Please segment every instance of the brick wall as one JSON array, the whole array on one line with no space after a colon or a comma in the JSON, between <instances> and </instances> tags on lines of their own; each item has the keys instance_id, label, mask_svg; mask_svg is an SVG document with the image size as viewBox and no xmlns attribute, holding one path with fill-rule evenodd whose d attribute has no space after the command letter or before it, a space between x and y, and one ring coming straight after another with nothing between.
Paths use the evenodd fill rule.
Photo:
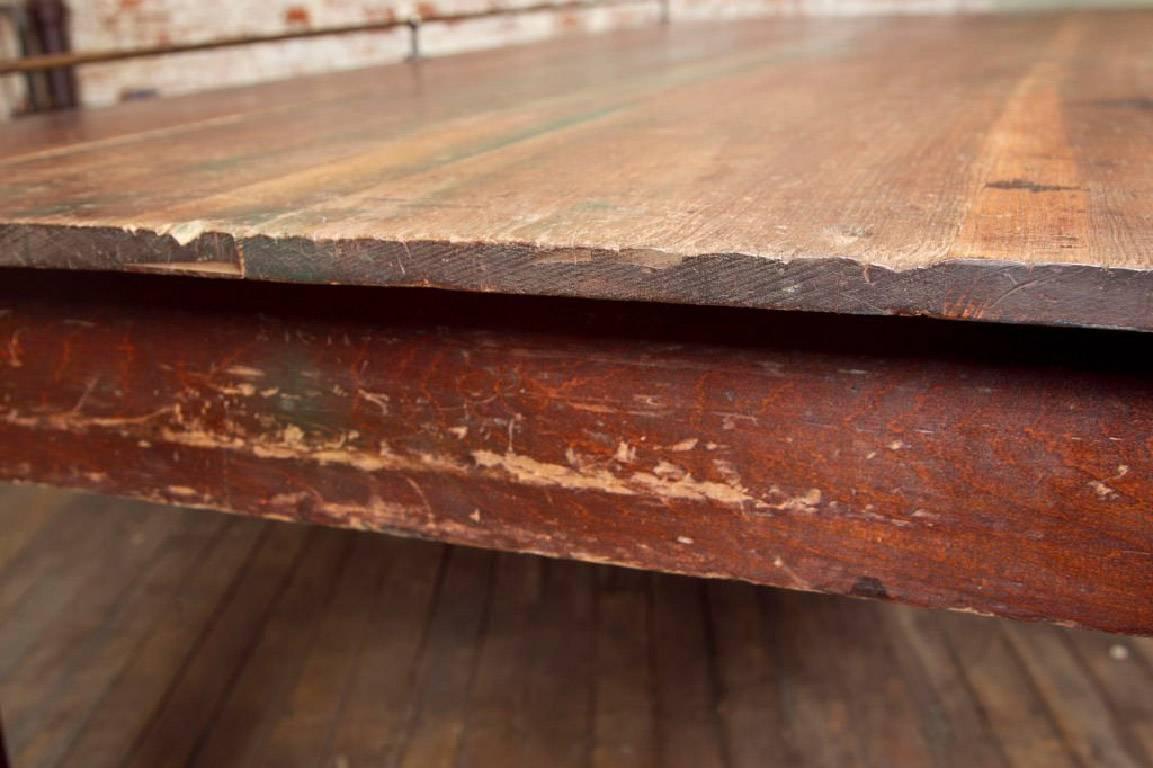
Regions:
<instances>
[{"instance_id":1,"label":"brick wall","mask_svg":"<svg viewBox=\"0 0 1153 768\"><path fill-rule=\"evenodd\" d=\"M99 50L187 42L229 36L354 23L420 14L450 14L540 1L528 0L72 0L74 47L79 50ZM407 54L407 30L400 30L259 45L83 67L79 71L82 99L87 106L101 106L136 97L173 94L400 60ZM595 30L653 22L658 9L656 4L509 16L451 25L431 25L422 32L422 50L430 55L527 42L579 30ZM674 18L711 18L774 14L852 14L890 12L943 12L1056 4L1067 0L672 0ZM0 119L20 97L20 85L11 78L0 78ZM0 56L4 55L4 30L0 27Z\"/></svg>"},{"instance_id":2,"label":"brick wall","mask_svg":"<svg viewBox=\"0 0 1153 768\"><path fill-rule=\"evenodd\" d=\"M424 15L458 13L514 4L511 0L438 0L434 2L412 2L408 0L74 0L74 47L85 50L154 45L302 28L350 24L410 15L416 10ZM80 73L84 102L95 107L153 91L170 94L400 60L408 53L408 30L400 30L268 44L86 67ZM652 22L656 6L638 6L578 12L532 14L480 20L451 26L431 25L422 31L422 49L430 55L532 41L579 28L598 28Z\"/></svg>"}]
</instances>

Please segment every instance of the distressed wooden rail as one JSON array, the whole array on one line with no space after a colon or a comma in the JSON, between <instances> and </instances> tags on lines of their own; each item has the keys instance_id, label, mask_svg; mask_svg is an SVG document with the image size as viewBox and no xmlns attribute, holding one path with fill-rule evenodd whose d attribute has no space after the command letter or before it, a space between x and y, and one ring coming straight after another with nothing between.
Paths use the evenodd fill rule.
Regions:
<instances>
[{"instance_id":1,"label":"distressed wooden rail","mask_svg":"<svg viewBox=\"0 0 1153 768\"><path fill-rule=\"evenodd\" d=\"M455 294L435 291L267 285L225 281L10 270L0 282L0 476L263 516L409 534L468 544L860 596L1136 633L1153 633L1153 528L1150 438L1153 431L1153 338L1140 334L975 325L910 319L793 315L760 311Z\"/></svg>"}]
</instances>

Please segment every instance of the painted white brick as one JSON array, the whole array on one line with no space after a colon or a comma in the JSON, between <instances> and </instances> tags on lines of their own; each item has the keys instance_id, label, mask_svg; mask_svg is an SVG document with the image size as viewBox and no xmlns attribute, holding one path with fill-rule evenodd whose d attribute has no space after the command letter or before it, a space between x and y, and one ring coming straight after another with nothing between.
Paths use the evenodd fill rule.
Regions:
<instances>
[{"instance_id":1,"label":"painted white brick","mask_svg":"<svg viewBox=\"0 0 1153 768\"><path fill-rule=\"evenodd\" d=\"M340 25L420 14L451 14L538 2L529 0L72 0L74 45L77 50L104 50L197 41L228 36L270 33L296 28ZM82 67L78 70L83 102L88 106L110 105L137 93L168 95L398 61L408 54L408 30L399 30L267 44ZM429 25L422 30L422 53L435 55L536 41L575 30L602 30L621 26L654 23L658 6L655 1L650 5L510 16L448 25ZM949 12L1058 5L1064 0L672 0L673 19L737 18L766 15L845 15L906 12ZM0 118L22 98L20 78L0 78ZM4 54L4 30L0 27L0 56ZM1111 0L1081 0L1081 4L1100 4Z\"/></svg>"}]
</instances>

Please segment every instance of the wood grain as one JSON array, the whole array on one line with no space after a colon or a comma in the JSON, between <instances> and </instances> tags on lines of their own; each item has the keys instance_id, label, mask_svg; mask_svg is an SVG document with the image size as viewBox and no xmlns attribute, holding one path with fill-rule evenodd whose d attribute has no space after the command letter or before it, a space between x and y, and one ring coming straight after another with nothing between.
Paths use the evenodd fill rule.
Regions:
<instances>
[{"instance_id":1,"label":"wood grain","mask_svg":"<svg viewBox=\"0 0 1153 768\"><path fill-rule=\"evenodd\" d=\"M895 318L846 318L739 310L322 286L274 286L181 278L77 275L12 270L0 292L0 476L286 519L413 534L461 543L1036 619L1153 634L1153 527L1150 523L1153 339L1143 334L978 325ZM444 746L430 733L422 749Z\"/></svg>"},{"instance_id":2,"label":"wood grain","mask_svg":"<svg viewBox=\"0 0 1153 768\"><path fill-rule=\"evenodd\" d=\"M236 518L43 489L0 487L0 530L23 533L19 552L0 552L0 590L31 566L47 586L71 583L82 570L97 595L111 582L141 577L140 595L99 623L75 625L70 608L55 611L23 650L37 656L47 647L63 668L100 673L42 677L41 689L25 688L26 676L0 673L14 764L23 768L185 765L195 768L281 766L285 734L305 723L303 748L289 762L318 766L435 765L417 760L396 737L444 711L425 707L443 682L462 676L473 681L459 696L460 730L450 764L488 768L540 768L542 751L608 768L758 768L767 764L821 768L921 768L926 765L997 767L1151 765L1153 639L1132 638L763 588L732 582L710 582L511 554L463 553L493 563L491 594L485 577L452 580L460 549L378 535ZM166 554L161 559L122 566L129 542L108 537L94 552L82 536L37 542L39 510L54 519L124 531L154 520ZM479 633L452 631L453 625L476 614L469 599L490 605ZM369 563L386 571L380 581L356 577ZM690 764L682 745L705 757ZM314 675L335 660L329 680ZM202 534L214 528L221 534L207 544ZM854 667L852 685L843 675L849 661ZM182 578L161 576L177 564ZM17 638L0 636L0 652ZM592 662L597 674L580 677Z\"/></svg>"},{"instance_id":3,"label":"wood grain","mask_svg":"<svg viewBox=\"0 0 1153 768\"><path fill-rule=\"evenodd\" d=\"M642 29L72 115L54 115L0 127L0 264L150 271L282 281L449 287L455 289L866 313L924 314L951 318L1153 329L1153 235L1143 203L1153 177L1149 135L1153 74L1143 63L1153 12L1094 12L924 18L779 20Z\"/></svg>"}]
</instances>

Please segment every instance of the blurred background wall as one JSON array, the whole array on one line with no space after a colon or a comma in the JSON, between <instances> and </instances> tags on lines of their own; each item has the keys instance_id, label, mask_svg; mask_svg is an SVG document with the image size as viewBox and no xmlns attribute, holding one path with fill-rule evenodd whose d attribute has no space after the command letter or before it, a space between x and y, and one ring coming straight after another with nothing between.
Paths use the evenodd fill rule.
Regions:
<instances>
[{"instance_id":1,"label":"blurred background wall","mask_svg":"<svg viewBox=\"0 0 1153 768\"><path fill-rule=\"evenodd\" d=\"M452 14L503 6L534 4L541 0L164 0L69 0L72 49L86 51L183 43L223 37L357 23L412 15ZM290 41L82 67L77 70L80 102L85 106L103 106L130 99L174 94L401 60L408 53L407 30L400 30ZM424 28L421 47L429 56L533 41L557 35L652 23L659 8L656 3L508 16ZM875 13L943 13L1028 8L1074 2L1080 5L1106 5L1117 0L671 0L674 19L731 18L764 15L853 15ZM30 101L22 77L0 77L0 117L27 109ZM0 0L0 59L20 55L10 14L3 13L27 0ZM1132 3L1152 0L1119 0Z\"/></svg>"}]
</instances>

